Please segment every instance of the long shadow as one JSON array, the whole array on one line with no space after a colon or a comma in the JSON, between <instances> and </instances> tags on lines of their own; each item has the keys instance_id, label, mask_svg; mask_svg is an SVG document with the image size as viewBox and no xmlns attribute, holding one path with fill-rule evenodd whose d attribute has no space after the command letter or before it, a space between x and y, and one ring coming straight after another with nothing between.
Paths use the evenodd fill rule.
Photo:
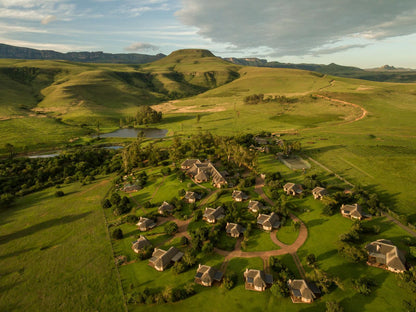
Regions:
<instances>
[{"instance_id":1,"label":"long shadow","mask_svg":"<svg viewBox=\"0 0 416 312\"><path fill-rule=\"evenodd\" d=\"M316 226L321 225L324 223L328 221L329 220L323 219L313 219L315 220L308 221L306 224L306 225L308 228Z\"/></svg>"},{"instance_id":2,"label":"long shadow","mask_svg":"<svg viewBox=\"0 0 416 312\"><path fill-rule=\"evenodd\" d=\"M192 119L195 119L195 116L193 115L177 115L173 116L163 117L163 123L170 123L179 122Z\"/></svg>"},{"instance_id":3,"label":"long shadow","mask_svg":"<svg viewBox=\"0 0 416 312\"><path fill-rule=\"evenodd\" d=\"M317 260L318 261L323 261L329 258L330 258L338 253L339 252L335 249L331 249L333 250L330 250L322 254L318 255Z\"/></svg>"},{"instance_id":4,"label":"long shadow","mask_svg":"<svg viewBox=\"0 0 416 312\"><path fill-rule=\"evenodd\" d=\"M18 281L16 282L12 282L14 283L3 285L5 286L0 286L0 294L13 288L17 285L22 283L22 281ZM6 310L0 309L0 311L10 311L12 310L4 309Z\"/></svg>"},{"instance_id":5,"label":"long shadow","mask_svg":"<svg viewBox=\"0 0 416 312\"><path fill-rule=\"evenodd\" d=\"M27 249L24 249L10 253L6 254L0 256L0 260L1 260L5 259L9 257L13 257L18 256L24 253L34 250L36 248L31 248Z\"/></svg>"},{"instance_id":6,"label":"long shadow","mask_svg":"<svg viewBox=\"0 0 416 312\"><path fill-rule=\"evenodd\" d=\"M88 216L92 212L86 212L81 214L75 215L71 215L53 219L36 224L22 230L6 235L0 236L0 245L4 244L9 242L26 236L31 235L39 231L44 230L51 227L64 224L73 222Z\"/></svg>"}]
</instances>

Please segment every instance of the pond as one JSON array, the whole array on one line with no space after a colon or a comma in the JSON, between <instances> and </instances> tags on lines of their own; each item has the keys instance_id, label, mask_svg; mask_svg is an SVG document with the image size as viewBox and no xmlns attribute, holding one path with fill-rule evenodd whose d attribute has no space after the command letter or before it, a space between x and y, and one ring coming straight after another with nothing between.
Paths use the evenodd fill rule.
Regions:
<instances>
[{"instance_id":1,"label":"pond","mask_svg":"<svg viewBox=\"0 0 416 312\"><path fill-rule=\"evenodd\" d=\"M165 137L168 131L167 129L149 128L125 128L123 129L119 129L110 133L100 134L101 139L102 138L136 138L138 134L138 133L142 131L144 133L144 137L149 138L161 138Z\"/></svg>"}]
</instances>

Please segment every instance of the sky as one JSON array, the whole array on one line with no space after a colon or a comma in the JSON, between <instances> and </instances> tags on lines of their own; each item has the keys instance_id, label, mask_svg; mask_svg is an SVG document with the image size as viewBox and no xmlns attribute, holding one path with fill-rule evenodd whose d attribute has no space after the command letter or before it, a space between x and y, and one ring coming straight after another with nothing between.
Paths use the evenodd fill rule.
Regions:
<instances>
[{"instance_id":1,"label":"sky","mask_svg":"<svg viewBox=\"0 0 416 312\"><path fill-rule=\"evenodd\" d=\"M256 57L273 61L299 63L339 64L364 68L378 67L386 64L398 67L416 68L416 0L203 0L0 0L0 43L39 49L48 49L62 52L77 51L102 51L112 53L168 54L175 50L187 48L204 48L221 57Z\"/></svg>"}]
</instances>

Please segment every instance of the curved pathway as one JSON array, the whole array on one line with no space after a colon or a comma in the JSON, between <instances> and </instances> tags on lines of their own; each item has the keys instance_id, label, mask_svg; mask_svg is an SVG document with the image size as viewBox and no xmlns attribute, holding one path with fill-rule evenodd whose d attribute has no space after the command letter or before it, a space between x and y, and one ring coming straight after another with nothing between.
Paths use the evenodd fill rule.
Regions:
<instances>
[{"instance_id":1,"label":"curved pathway","mask_svg":"<svg viewBox=\"0 0 416 312\"><path fill-rule=\"evenodd\" d=\"M355 122L360 120L364 118L368 113L368 111L361 106L357 104L329 97L321 95L315 94L314 95L314 96L330 101L343 104L349 105L360 109L362 113L361 114L360 116L352 120L343 122L338 124L338 125L342 124L346 124Z\"/></svg>"},{"instance_id":2,"label":"curved pathway","mask_svg":"<svg viewBox=\"0 0 416 312\"><path fill-rule=\"evenodd\" d=\"M233 251L227 251L216 248L213 250L218 254L225 257L224 262L220 268L225 271L229 261L233 258L237 257L244 258L260 257L263 261L265 270L268 271L269 259L271 256L275 256L289 254L293 257L295 263L302 278L305 278L305 272L299 259L296 253L299 248L304 244L308 236L307 228L303 222L293 214L290 214L290 218L295 222L299 222L301 224L298 237L294 243L290 245L287 245L279 241L276 236L276 231L270 232L270 238L280 249L265 251L261 251L245 252L241 250L241 246L242 238L239 238L236 243L235 247ZM264 179L257 177L256 182L255 191L269 204L273 206L274 202L264 194L263 190L264 184Z\"/></svg>"}]
</instances>

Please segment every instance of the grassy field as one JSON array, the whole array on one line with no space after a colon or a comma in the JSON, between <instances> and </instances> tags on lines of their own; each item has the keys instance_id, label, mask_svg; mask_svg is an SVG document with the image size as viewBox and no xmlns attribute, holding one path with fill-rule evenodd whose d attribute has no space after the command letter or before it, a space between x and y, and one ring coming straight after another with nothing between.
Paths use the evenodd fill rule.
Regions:
<instances>
[{"instance_id":1,"label":"grassy field","mask_svg":"<svg viewBox=\"0 0 416 312\"><path fill-rule=\"evenodd\" d=\"M109 188L108 178L82 187L77 183L60 188L67 195L58 198L54 196L55 188L45 190L25 197L17 201L15 207L0 213L1 224L0 231L0 311L77 311L81 309L85 311L124 311L122 294L118 282L117 274L100 204L102 198Z\"/></svg>"}]
</instances>

